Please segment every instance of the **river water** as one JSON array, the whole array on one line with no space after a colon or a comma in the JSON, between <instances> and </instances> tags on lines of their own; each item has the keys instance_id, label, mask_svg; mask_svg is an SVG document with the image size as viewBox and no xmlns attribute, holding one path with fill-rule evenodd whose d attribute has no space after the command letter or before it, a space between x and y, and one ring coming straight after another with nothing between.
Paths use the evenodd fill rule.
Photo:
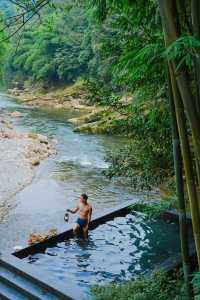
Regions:
<instances>
[{"instance_id":1,"label":"river water","mask_svg":"<svg viewBox=\"0 0 200 300\"><path fill-rule=\"evenodd\" d=\"M6 112L19 111L23 116L12 120L19 131L26 132L37 132L57 140L57 154L43 161L37 169L36 176L32 183L13 197L10 201L11 205L8 214L0 226L0 246L1 252L12 252L14 246L19 245L24 246L31 232L40 232L54 228L65 229L65 224L63 217L66 208L74 207L81 193L86 192L89 196L89 200L94 209L94 213L102 212L103 210L129 200L138 200L145 195L136 193L121 182L107 179L101 172L109 166L105 160L106 151L115 149L128 142L120 137L116 137L75 133L67 120L76 116L81 112L41 108L32 108L19 104L13 99L0 94L0 108ZM103 284L111 282L120 282L131 278L140 273L152 269L156 264L161 263L175 253L180 252L178 224L167 224L163 221L148 221L142 213L132 213L123 218L117 218L98 227L90 233L88 242L81 240L71 239L59 244L55 247L46 249L45 254L38 254L24 259L29 263L34 264L44 272L52 275L57 280L62 282L68 291L72 285L77 286L81 299L89 298L91 284ZM74 217L70 217L70 222L74 222Z\"/></svg>"},{"instance_id":2,"label":"river water","mask_svg":"<svg viewBox=\"0 0 200 300\"><path fill-rule=\"evenodd\" d=\"M57 155L54 155L43 161L39 167L35 178L31 185L28 186L11 199L11 206L8 214L4 221L0 226L0 246L1 252L7 251L12 252L14 246L19 245L24 246L28 237L31 232L39 232L54 228L61 228L65 226L63 219L63 215L66 208L74 207L80 194L84 192L88 193L90 202L93 206L95 214L107 208L128 200L136 200L142 196L137 194L132 190L118 181L108 180L101 172L108 167L105 157L106 151L114 149L124 144L128 141L120 137L115 137L99 135L89 135L74 132L67 120L80 114L81 112L65 110L41 108L31 108L18 103L13 99L0 94L0 108L6 112L19 111L23 117L17 118L12 120L17 129L23 132L35 132L43 134L58 141L57 148ZM70 217L70 222L73 222L74 218Z\"/></svg>"}]
</instances>

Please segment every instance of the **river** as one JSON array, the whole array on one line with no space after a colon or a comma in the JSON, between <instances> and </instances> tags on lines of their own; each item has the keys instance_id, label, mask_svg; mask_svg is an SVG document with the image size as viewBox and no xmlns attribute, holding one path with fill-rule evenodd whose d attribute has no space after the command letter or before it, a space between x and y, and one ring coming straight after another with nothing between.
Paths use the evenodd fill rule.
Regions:
<instances>
[{"instance_id":1,"label":"river","mask_svg":"<svg viewBox=\"0 0 200 300\"><path fill-rule=\"evenodd\" d=\"M57 154L50 157L42 162L37 170L35 178L32 183L14 196L10 201L11 205L8 214L4 220L0 225L0 246L1 252L12 252L14 246L19 245L24 246L28 237L31 232L39 232L54 228L64 228L65 224L63 218L66 208L74 207L81 193L86 192L89 196L89 201L92 205L95 213L107 208L128 200L138 200L142 196L136 193L129 187L116 180L108 180L101 172L109 166L105 159L106 151L116 149L128 141L121 137L75 133L67 120L80 114L80 112L73 110L71 111L58 109L34 108L20 104L16 100L0 94L0 108L6 112L19 111L23 116L12 120L17 129L22 132L34 132L43 134L58 141L57 146ZM74 222L74 217L70 217L70 222Z\"/></svg>"}]
</instances>

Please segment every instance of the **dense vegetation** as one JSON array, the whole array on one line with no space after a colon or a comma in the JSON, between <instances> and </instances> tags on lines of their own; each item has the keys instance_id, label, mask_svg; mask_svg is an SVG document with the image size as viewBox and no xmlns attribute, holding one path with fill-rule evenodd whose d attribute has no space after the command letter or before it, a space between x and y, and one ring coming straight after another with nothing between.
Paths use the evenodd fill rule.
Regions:
<instances>
[{"instance_id":1,"label":"dense vegetation","mask_svg":"<svg viewBox=\"0 0 200 300\"><path fill-rule=\"evenodd\" d=\"M129 281L122 285L113 285L113 284L103 287L98 286L93 288L93 300L147 300L151 299L158 300L187 300L189 299L186 292L182 275L179 271L170 276L163 270L155 270L150 277L144 277L142 276L133 281ZM200 273L196 272L193 279L192 283L194 292L194 300L200 300Z\"/></svg>"},{"instance_id":2,"label":"dense vegetation","mask_svg":"<svg viewBox=\"0 0 200 300\"><path fill-rule=\"evenodd\" d=\"M56 9L45 8L41 14L42 23L37 18L25 28L20 37L16 35L11 39L7 58L4 65L4 83L12 87L16 84L20 87L29 87L42 88L46 91L63 85L74 84L81 76L90 95L88 99L91 104L106 105L119 112L123 118L113 120L113 128L112 133L117 134L129 135L131 139L130 146L126 146L115 153L110 153L107 158L112 164L106 175L110 177L117 176L123 176L127 178L129 183L138 188L148 188L161 183L172 175L172 159L169 106L167 96L163 55L164 47L158 8L154 0L142 5L144 10L141 10L141 2L136 2L135 6L127 8L121 14L121 8L113 5L101 21L96 7L83 4L78 6L70 0L57 6ZM120 102L123 97L128 97L129 101L125 106Z\"/></svg>"},{"instance_id":3,"label":"dense vegetation","mask_svg":"<svg viewBox=\"0 0 200 300\"><path fill-rule=\"evenodd\" d=\"M95 287L93 290L94 295L93 298L95 300L138 300L147 300L151 299L158 300L187 300L184 289L183 280L179 279L175 281L174 279L169 277L164 271L160 270L161 271L155 271L149 278L141 277L133 281L130 281L121 286L111 285L104 287Z\"/></svg>"},{"instance_id":4,"label":"dense vegetation","mask_svg":"<svg viewBox=\"0 0 200 300\"><path fill-rule=\"evenodd\" d=\"M11 82L16 81L23 85L28 81L28 84L39 82L43 84L46 87L64 82L70 82L77 78L80 74L84 72L86 66L84 60L80 60L80 56L83 33L87 21L84 17L84 13L81 9L74 7L68 11L68 7L64 10L57 9L56 12L47 12L44 14L42 23L35 22L32 26L24 30L22 39L17 50L11 42L12 51L9 54L7 70L5 68L5 80L10 76ZM15 43L17 39L15 36L13 43Z\"/></svg>"},{"instance_id":5,"label":"dense vegetation","mask_svg":"<svg viewBox=\"0 0 200 300\"><path fill-rule=\"evenodd\" d=\"M170 123L172 128L173 144L173 154L175 170L178 205L180 212L180 233L184 276L187 298L192 298L189 272L190 268L188 248L186 216L186 201L189 202L189 208L191 213L196 252L200 269L200 223L199 200L200 172L200 31L200 2L196 0L150 0L146 1L140 0L133 1L127 0L88 0L75 2L67 1L66 8L63 1L57 1L62 9L52 10L47 5L42 14L43 24L37 21L26 27L20 39L20 43L15 48L17 37L11 38L4 66L5 82L13 82L17 81L22 85L42 86L46 89L53 85L70 84L80 77L84 78L86 87L90 93L89 101L98 105L106 105L114 110L118 111L123 118L114 119L116 133L125 134L132 138L131 145L110 156L111 166L107 173L108 176L127 176L136 187L139 183L143 187L159 184L173 175L170 136ZM175 296L163 282L149 282L144 279L138 283L146 293L142 294L140 289L136 295L132 295L133 290L137 290L137 282L132 282L122 287L109 287L105 289L98 289L97 299L106 299L123 298L125 293L127 299L176 299ZM32 1L25 0L19 1L29 12L33 10L38 16L37 3L42 4L41 0ZM128 95L130 100L126 103L121 99ZM161 295L157 294L157 285L158 291L162 290ZM196 282L198 287L198 275Z\"/></svg>"}]
</instances>

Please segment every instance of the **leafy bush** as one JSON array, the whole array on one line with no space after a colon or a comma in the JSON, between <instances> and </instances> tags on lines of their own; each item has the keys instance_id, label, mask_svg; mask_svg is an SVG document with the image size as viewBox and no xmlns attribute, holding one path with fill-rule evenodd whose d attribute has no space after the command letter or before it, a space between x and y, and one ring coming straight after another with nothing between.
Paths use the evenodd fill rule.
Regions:
<instances>
[{"instance_id":1,"label":"leafy bush","mask_svg":"<svg viewBox=\"0 0 200 300\"><path fill-rule=\"evenodd\" d=\"M119 127L119 131L129 133L133 136L131 144L125 146L114 153L107 153L107 159L111 164L105 174L109 177L121 176L128 178L130 183L136 188L142 189L145 188L151 189L151 187L160 184L168 177L172 175L173 169L171 138L170 117L168 108L168 104L164 101L160 100L148 102L144 100L142 101L136 101L126 109L127 118L115 121L115 127L117 132L117 126Z\"/></svg>"},{"instance_id":2,"label":"leafy bush","mask_svg":"<svg viewBox=\"0 0 200 300\"><path fill-rule=\"evenodd\" d=\"M92 299L95 300L185 300L187 299L184 294L184 289L182 281L180 278L175 279L171 278L162 270L159 270L152 273L151 277L141 277L135 280L129 281L121 285L114 284L103 287L96 286L92 289L93 295Z\"/></svg>"},{"instance_id":3,"label":"leafy bush","mask_svg":"<svg viewBox=\"0 0 200 300\"><path fill-rule=\"evenodd\" d=\"M173 198L173 197L166 200L160 201L162 202L152 203L147 203L143 201L140 201L135 203L130 206L130 210L134 210L137 211L142 212L147 215L148 218L157 218L163 214L166 211L174 207L176 202L176 198Z\"/></svg>"},{"instance_id":4,"label":"leafy bush","mask_svg":"<svg viewBox=\"0 0 200 300\"><path fill-rule=\"evenodd\" d=\"M169 174L167 168L166 168L169 163L168 158L165 154L159 147L161 145L152 145L146 141L142 140L140 141L136 141L129 145L119 150L114 153L108 153L107 157L107 161L111 162L111 164L107 170L105 171L105 175L111 178L117 176L126 177L127 181L136 189L151 189L152 187L162 183Z\"/></svg>"}]
</instances>

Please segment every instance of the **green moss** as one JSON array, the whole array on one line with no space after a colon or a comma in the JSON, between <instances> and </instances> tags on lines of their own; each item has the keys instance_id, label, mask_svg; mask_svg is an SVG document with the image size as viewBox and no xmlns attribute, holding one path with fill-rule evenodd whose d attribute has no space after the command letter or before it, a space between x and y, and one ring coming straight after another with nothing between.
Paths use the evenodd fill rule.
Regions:
<instances>
[{"instance_id":1,"label":"green moss","mask_svg":"<svg viewBox=\"0 0 200 300\"><path fill-rule=\"evenodd\" d=\"M117 116L119 119L119 114L114 111L113 111L108 108L105 108L102 110L97 109L97 111L93 113L89 114L84 117L80 117L80 123L81 125L74 128L75 133L76 132L80 132L98 134L120 134L119 126L116 122Z\"/></svg>"}]
</instances>

